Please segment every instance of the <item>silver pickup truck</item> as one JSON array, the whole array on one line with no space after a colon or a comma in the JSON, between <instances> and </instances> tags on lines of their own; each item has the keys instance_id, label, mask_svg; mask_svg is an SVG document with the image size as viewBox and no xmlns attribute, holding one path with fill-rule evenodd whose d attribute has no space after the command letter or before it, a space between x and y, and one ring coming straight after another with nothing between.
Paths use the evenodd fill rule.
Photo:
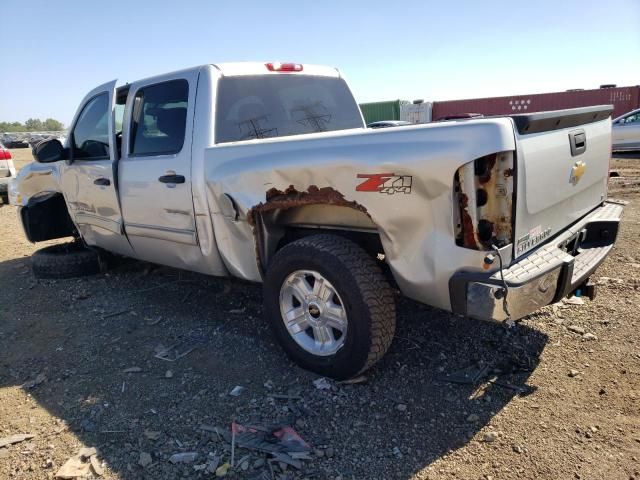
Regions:
<instances>
[{"instance_id":1,"label":"silver pickup truck","mask_svg":"<svg viewBox=\"0 0 640 480\"><path fill-rule=\"evenodd\" d=\"M22 169L8 191L31 242L74 236L76 248L40 250L39 258L58 255L54 262L34 262L40 274L64 276L102 251L216 276L231 276L264 285L264 314L285 351L303 367L338 379L357 375L380 359L392 342L395 328L395 290L418 301L465 316L498 321L515 320L571 294L593 296L588 278L614 245L623 206L607 200L608 167L611 149L611 106L435 123L376 130L366 129L357 104L339 70L322 66L280 63L231 63L196 67L118 86L112 81L91 91L79 105L65 147L57 140L45 141L36 148L37 162Z\"/></svg>"}]
</instances>

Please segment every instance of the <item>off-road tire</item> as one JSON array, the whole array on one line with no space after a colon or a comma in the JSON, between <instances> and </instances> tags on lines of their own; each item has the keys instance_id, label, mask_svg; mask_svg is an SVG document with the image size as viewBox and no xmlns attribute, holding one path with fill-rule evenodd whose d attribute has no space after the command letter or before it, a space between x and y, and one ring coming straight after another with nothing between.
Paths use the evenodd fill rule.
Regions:
<instances>
[{"instance_id":1,"label":"off-road tire","mask_svg":"<svg viewBox=\"0 0 640 480\"><path fill-rule=\"evenodd\" d=\"M97 252L89 249L80 242L70 242L72 243L59 244L46 247L38 250L32 254L32 268L34 276L41 279L58 279L78 277L91 275L99 273L101 269L100 255Z\"/></svg>"},{"instance_id":2,"label":"off-road tire","mask_svg":"<svg viewBox=\"0 0 640 480\"><path fill-rule=\"evenodd\" d=\"M375 260L354 242L336 235L321 234L306 237L290 243L277 252L269 264L263 284L265 314L277 339L289 357L300 366L321 375L341 380L353 377L365 371L381 359L391 345L395 332L396 318L394 293ZM290 335L283 321L280 309L280 290L284 281L293 271L314 269L332 283L344 303L348 320L347 336L344 345L335 354L328 356L315 355L303 349Z\"/></svg>"}]
</instances>

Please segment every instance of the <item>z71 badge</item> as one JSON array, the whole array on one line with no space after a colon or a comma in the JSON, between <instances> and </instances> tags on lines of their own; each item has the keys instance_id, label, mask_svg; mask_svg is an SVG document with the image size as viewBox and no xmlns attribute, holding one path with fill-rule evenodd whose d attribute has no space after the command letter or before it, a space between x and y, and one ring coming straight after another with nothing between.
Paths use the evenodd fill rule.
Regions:
<instances>
[{"instance_id":1,"label":"z71 badge","mask_svg":"<svg viewBox=\"0 0 640 480\"><path fill-rule=\"evenodd\" d=\"M357 178L366 179L366 180L356 186L356 191L367 192L377 192L391 195L397 193L411 194L412 184L412 176L406 175L397 175L393 173L381 173L379 174L357 174Z\"/></svg>"}]
</instances>

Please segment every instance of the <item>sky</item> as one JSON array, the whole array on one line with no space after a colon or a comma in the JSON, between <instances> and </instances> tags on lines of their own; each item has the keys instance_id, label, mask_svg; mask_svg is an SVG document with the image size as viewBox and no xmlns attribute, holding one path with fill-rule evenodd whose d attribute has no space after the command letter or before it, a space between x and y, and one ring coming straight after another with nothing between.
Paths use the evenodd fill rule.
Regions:
<instances>
[{"instance_id":1,"label":"sky","mask_svg":"<svg viewBox=\"0 0 640 480\"><path fill-rule=\"evenodd\" d=\"M55 118L68 125L82 97L94 87L117 77L120 84L186 67L226 61L287 61L337 66L346 77L358 102L397 99L424 99L428 101L560 91L572 88L595 88L607 82L623 86L640 84L640 0L540 0L536 1L468 0L430 1L324 0L237 0L232 2L175 0L28 0L1 0L0 9L2 16L0 92L0 121L24 121L28 118Z\"/></svg>"}]
</instances>

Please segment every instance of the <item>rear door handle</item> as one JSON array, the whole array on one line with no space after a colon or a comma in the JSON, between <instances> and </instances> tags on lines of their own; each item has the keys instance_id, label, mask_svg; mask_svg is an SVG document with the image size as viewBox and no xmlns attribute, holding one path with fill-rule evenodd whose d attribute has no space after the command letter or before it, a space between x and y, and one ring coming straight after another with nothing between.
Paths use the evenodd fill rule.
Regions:
<instances>
[{"instance_id":1,"label":"rear door handle","mask_svg":"<svg viewBox=\"0 0 640 480\"><path fill-rule=\"evenodd\" d=\"M171 184L180 184L185 183L185 178L183 175L173 174L169 174L161 176L157 179L162 183Z\"/></svg>"},{"instance_id":2,"label":"rear door handle","mask_svg":"<svg viewBox=\"0 0 640 480\"><path fill-rule=\"evenodd\" d=\"M111 182L108 178L104 178L103 177L95 179L93 183L96 185L103 186L107 186L111 185Z\"/></svg>"}]
</instances>

